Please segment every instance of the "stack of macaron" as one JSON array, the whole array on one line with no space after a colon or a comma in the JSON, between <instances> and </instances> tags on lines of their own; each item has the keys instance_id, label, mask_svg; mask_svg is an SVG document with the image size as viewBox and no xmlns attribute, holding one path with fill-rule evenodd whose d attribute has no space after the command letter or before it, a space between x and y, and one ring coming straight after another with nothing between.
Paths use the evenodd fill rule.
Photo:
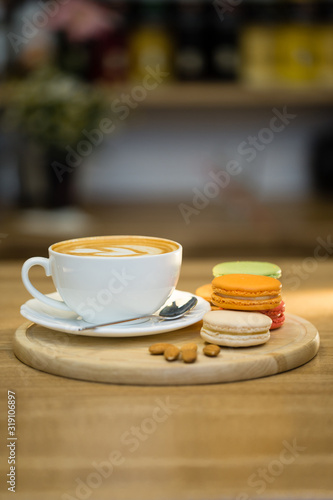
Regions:
<instances>
[{"instance_id":1,"label":"stack of macaron","mask_svg":"<svg viewBox=\"0 0 333 500\"><path fill-rule=\"evenodd\" d=\"M213 269L214 278L212 282L197 289L196 294L211 302L213 311L205 316L202 337L205 338L205 331L211 331L212 322L220 321L220 328L215 324L216 337L221 345L255 345L266 342L269 338L269 330L281 327L285 320L284 312L285 306L281 296L282 285L278 279L282 276L281 269L277 265L264 262L226 262L216 265ZM234 333L227 333L230 326L229 319L233 323ZM260 319L259 315L266 316L266 320ZM221 313L229 312L234 311L233 315ZM236 338L230 339L230 335L236 335ZM248 334L246 334L246 324L248 324ZM246 335L251 335L246 339L241 339ZM247 313L247 317L245 317L243 313ZM239 324L237 327L237 315ZM255 313L255 317L250 315Z\"/></svg>"}]
</instances>

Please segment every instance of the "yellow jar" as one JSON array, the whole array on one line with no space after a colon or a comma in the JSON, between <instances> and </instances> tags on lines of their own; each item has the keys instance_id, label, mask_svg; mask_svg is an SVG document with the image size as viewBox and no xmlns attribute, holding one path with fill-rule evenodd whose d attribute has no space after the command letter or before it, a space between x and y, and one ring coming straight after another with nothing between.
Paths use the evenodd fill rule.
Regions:
<instances>
[{"instance_id":1,"label":"yellow jar","mask_svg":"<svg viewBox=\"0 0 333 500\"><path fill-rule=\"evenodd\" d=\"M315 20L315 8L313 3L306 0L301 0L297 2L293 2L287 7L285 11L287 19L279 25L276 34L276 52L275 54L277 79L282 83L295 84L304 84L312 82L316 80L318 69L318 62L313 37L313 31Z\"/></svg>"},{"instance_id":2,"label":"yellow jar","mask_svg":"<svg viewBox=\"0 0 333 500\"><path fill-rule=\"evenodd\" d=\"M313 37L312 37L316 53L316 57L318 61L317 76L317 80L319 85L327 86L332 87L333 85L333 22L330 24L322 24L314 27L313 32Z\"/></svg>"},{"instance_id":3,"label":"yellow jar","mask_svg":"<svg viewBox=\"0 0 333 500\"><path fill-rule=\"evenodd\" d=\"M158 65L162 72L170 73L168 79L172 77L173 73L172 61L173 59L173 45L171 37L162 27L150 25L140 27L131 34L129 41L130 73L131 80L141 81L147 73L146 67L148 66L155 69Z\"/></svg>"},{"instance_id":4,"label":"yellow jar","mask_svg":"<svg viewBox=\"0 0 333 500\"><path fill-rule=\"evenodd\" d=\"M248 84L258 86L264 86L274 83L274 58L275 36L276 27L272 25L255 24L243 28L240 38L241 66L241 80Z\"/></svg>"}]
</instances>

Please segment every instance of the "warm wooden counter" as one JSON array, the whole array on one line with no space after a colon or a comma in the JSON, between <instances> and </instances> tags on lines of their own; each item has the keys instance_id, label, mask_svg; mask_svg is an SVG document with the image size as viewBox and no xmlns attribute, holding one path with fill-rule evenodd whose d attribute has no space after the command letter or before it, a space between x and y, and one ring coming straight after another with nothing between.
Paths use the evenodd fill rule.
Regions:
<instances>
[{"instance_id":1,"label":"warm wooden counter","mask_svg":"<svg viewBox=\"0 0 333 500\"><path fill-rule=\"evenodd\" d=\"M285 272L300 273L297 291L290 288L298 280L285 280L285 298L289 312L303 316L318 327L321 338L321 348L316 358L299 369L262 379L221 385L174 387L144 387L107 385L66 379L39 372L20 363L13 354L11 344L13 332L25 320L19 316L19 305L30 297L21 284L19 275L20 263L1 263L1 308L0 367L1 371L0 413L2 450L6 447L7 390L15 391L17 400L17 490L15 498L19 500L87 499L100 500L174 500L208 500L226 498L245 500L256 498L333 498L333 260L321 263L316 272L309 272L311 261L287 261L275 259ZM188 261L184 263L179 289L191 291L209 280L213 261ZM42 291L51 291L51 287L43 281L42 272L36 269L34 275ZM1 453L1 478L8 472L7 454ZM162 421L152 428L149 423L154 412L159 412ZM0 498L11 498L3 479L0 485ZM104 478L95 471L104 461ZM115 464L113 471L105 463L113 457ZM298 447L292 452L287 450L294 445Z\"/></svg>"}]
</instances>

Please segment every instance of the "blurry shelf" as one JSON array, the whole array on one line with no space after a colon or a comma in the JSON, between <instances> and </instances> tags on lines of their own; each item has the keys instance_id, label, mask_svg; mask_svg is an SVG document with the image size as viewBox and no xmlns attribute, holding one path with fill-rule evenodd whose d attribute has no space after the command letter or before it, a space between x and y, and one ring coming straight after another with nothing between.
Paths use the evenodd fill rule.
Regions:
<instances>
[{"instance_id":1,"label":"blurry shelf","mask_svg":"<svg viewBox=\"0 0 333 500\"><path fill-rule=\"evenodd\" d=\"M239 84L211 83L168 83L162 84L153 90L147 91L147 97L143 99L140 91L140 101L135 99L135 88L142 85L133 83L101 86L109 95L110 100L119 99L126 104L124 95L132 95L131 101L136 101L141 109L205 108L249 108L260 108L290 105L291 106L311 108L326 107L333 107L333 87L278 87L274 88L270 87L262 88ZM0 107L11 95L11 89L4 85L0 85Z\"/></svg>"},{"instance_id":2,"label":"blurry shelf","mask_svg":"<svg viewBox=\"0 0 333 500\"><path fill-rule=\"evenodd\" d=\"M157 89L149 91L147 97L139 103L139 107L150 108L212 108L241 108L270 107L288 105L303 107L314 107L333 106L333 88L296 87L290 88L279 87L275 88L258 88L237 84L201 83L176 83L160 85ZM122 85L108 87L112 98L121 97L122 94L130 94L135 85Z\"/></svg>"}]
</instances>

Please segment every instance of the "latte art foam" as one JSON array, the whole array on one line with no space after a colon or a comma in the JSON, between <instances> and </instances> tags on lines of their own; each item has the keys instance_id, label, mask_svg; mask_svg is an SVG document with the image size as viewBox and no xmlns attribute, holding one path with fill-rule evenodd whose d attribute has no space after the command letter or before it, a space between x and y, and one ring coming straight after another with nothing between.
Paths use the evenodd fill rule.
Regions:
<instances>
[{"instance_id":1,"label":"latte art foam","mask_svg":"<svg viewBox=\"0 0 333 500\"><path fill-rule=\"evenodd\" d=\"M92 237L66 241L58 243L52 246L52 250L61 253L74 256L97 257L129 257L155 255L171 252L179 248L174 242L157 238L133 237Z\"/></svg>"},{"instance_id":2,"label":"latte art foam","mask_svg":"<svg viewBox=\"0 0 333 500\"><path fill-rule=\"evenodd\" d=\"M106 256L119 257L124 256L147 255L156 255L164 253L162 249L158 248L141 245L128 245L126 246L118 246L98 248L88 248L68 250L66 253L74 255L79 255Z\"/></svg>"}]
</instances>

